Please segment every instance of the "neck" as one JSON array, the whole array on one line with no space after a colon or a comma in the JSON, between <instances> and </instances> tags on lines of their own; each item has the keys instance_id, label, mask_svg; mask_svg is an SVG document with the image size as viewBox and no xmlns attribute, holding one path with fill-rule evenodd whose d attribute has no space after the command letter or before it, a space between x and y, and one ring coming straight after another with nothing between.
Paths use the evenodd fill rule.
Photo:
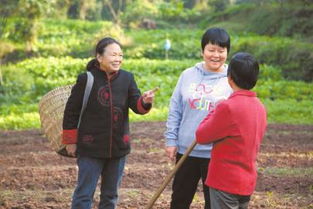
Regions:
<instances>
[{"instance_id":1,"label":"neck","mask_svg":"<svg viewBox=\"0 0 313 209\"><path fill-rule=\"evenodd\" d=\"M241 88L235 85L236 86L232 86L232 88L234 92L236 91L245 90Z\"/></svg>"},{"instance_id":2,"label":"neck","mask_svg":"<svg viewBox=\"0 0 313 209\"><path fill-rule=\"evenodd\" d=\"M102 71L107 73L108 74L113 74L117 71L110 71L100 66L99 70L100 69Z\"/></svg>"},{"instance_id":3,"label":"neck","mask_svg":"<svg viewBox=\"0 0 313 209\"><path fill-rule=\"evenodd\" d=\"M114 75L116 72L114 71L110 71L112 72L106 72L108 78L111 79Z\"/></svg>"},{"instance_id":4,"label":"neck","mask_svg":"<svg viewBox=\"0 0 313 209\"><path fill-rule=\"evenodd\" d=\"M231 76L228 76L228 82L233 91L234 92L242 90L245 90L236 85L234 81L229 77Z\"/></svg>"}]
</instances>

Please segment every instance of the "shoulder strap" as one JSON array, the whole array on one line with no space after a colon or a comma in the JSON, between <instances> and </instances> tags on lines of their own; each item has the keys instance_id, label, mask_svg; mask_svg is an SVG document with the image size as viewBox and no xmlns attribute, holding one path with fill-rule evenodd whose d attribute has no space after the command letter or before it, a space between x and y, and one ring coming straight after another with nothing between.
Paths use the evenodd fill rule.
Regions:
<instances>
[{"instance_id":1,"label":"shoulder strap","mask_svg":"<svg viewBox=\"0 0 313 209\"><path fill-rule=\"evenodd\" d=\"M79 120L77 128L79 128L81 121L82 115L84 111L86 108L87 104L90 94L93 84L94 80L93 74L92 76L91 72L87 71L87 80L85 89L84 94L82 106L79 118Z\"/></svg>"}]
</instances>

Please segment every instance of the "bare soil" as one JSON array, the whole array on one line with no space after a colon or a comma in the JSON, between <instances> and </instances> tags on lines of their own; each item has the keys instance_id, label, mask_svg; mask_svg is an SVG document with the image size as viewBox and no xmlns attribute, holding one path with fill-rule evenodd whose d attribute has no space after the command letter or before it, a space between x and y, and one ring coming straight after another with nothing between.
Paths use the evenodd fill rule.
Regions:
<instances>
[{"instance_id":1,"label":"bare soil","mask_svg":"<svg viewBox=\"0 0 313 209\"><path fill-rule=\"evenodd\" d=\"M60 209L70 208L71 195L76 184L77 172L75 159L61 157L51 150L48 140L41 134L40 130L29 130L25 131L0 131L0 209ZM273 124L268 127L267 133L263 141L258 159L258 180L256 190L252 197L249 208L277 208L296 209L300 208L313 209L313 126L305 125L291 125ZM174 166L167 158L164 151L164 142L163 133L165 129L165 122L142 122L131 124L132 152L128 157L123 180L120 190L118 209L137 209L144 208L150 199ZM153 208L162 209L169 208L171 189L171 182L156 202ZM201 185L200 185L190 208L198 209L203 208L203 201ZM97 208L97 204L99 200L99 190L97 189L93 208Z\"/></svg>"}]
</instances>

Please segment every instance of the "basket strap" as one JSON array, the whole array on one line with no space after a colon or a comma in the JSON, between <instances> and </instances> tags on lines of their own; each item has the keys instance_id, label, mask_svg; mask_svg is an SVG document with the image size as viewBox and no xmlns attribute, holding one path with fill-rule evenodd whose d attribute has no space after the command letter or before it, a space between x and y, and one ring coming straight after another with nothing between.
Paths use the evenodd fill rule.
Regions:
<instances>
[{"instance_id":1,"label":"basket strap","mask_svg":"<svg viewBox=\"0 0 313 209\"><path fill-rule=\"evenodd\" d=\"M81 121L82 115L84 111L86 108L90 93L93 85L94 79L93 74L92 76L91 72L87 71L87 81L84 94L82 108L80 113L79 120L77 128L79 128Z\"/></svg>"}]
</instances>

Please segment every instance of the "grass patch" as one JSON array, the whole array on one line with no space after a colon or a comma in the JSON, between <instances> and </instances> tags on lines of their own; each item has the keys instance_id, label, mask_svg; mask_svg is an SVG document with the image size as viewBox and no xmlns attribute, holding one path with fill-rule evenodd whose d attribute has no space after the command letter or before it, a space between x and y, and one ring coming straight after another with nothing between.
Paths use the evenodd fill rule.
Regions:
<instances>
[{"instance_id":1,"label":"grass patch","mask_svg":"<svg viewBox=\"0 0 313 209\"><path fill-rule=\"evenodd\" d=\"M132 122L149 121L166 121L167 119L168 112L168 108L166 107L162 107L164 108L152 108L148 114L144 115L140 115L136 114L131 111L130 112L130 121Z\"/></svg>"},{"instance_id":2,"label":"grass patch","mask_svg":"<svg viewBox=\"0 0 313 209\"><path fill-rule=\"evenodd\" d=\"M276 157L287 157L291 156L297 158L304 158L308 157L309 159L313 159L313 151L309 151L311 152L286 152L272 153L268 153L264 154L267 156Z\"/></svg>"},{"instance_id":3,"label":"grass patch","mask_svg":"<svg viewBox=\"0 0 313 209\"><path fill-rule=\"evenodd\" d=\"M283 152L275 153L277 152L273 153L262 153L262 152L258 155L270 158L278 158L278 157L282 158L286 157L290 157L290 156L294 158L304 159L313 160L313 151L311 152Z\"/></svg>"},{"instance_id":4,"label":"grass patch","mask_svg":"<svg viewBox=\"0 0 313 209\"><path fill-rule=\"evenodd\" d=\"M56 202L59 202L70 201L69 198L71 195L73 191L73 189L63 189L59 190L53 190L49 191L37 190L27 190L23 191L9 190L4 190L0 191L0 206L6 203L7 202L18 199L18 200L27 202L27 200L32 200L32 201L36 200L41 202L45 202L48 200L52 200Z\"/></svg>"},{"instance_id":5,"label":"grass patch","mask_svg":"<svg viewBox=\"0 0 313 209\"><path fill-rule=\"evenodd\" d=\"M274 209L281 209L292 208L311 209L313 208L313 204L308 203L308 197L303 195L303 194L298 193L290 194L284 194L272 191L268 191L266 192L254 192L254 193L251 198L251 203L248 205L260 205L264 206L261 208ZM291 207L293 206L298 206L296 207Z\"/></svg>"},{"instance_id":6,"label":"grass patch","mask_svg":"<svg viewBox=\"0 0 313 209\"><path fill-rule=\"evenodd\" d=\"M0 129L7 130L16 130L29 129L40 128L39 112L31 112L29 113L14 114L9 114L4 116L0 116Z\"/></svg>"},{"instance_id":7,"label":"grass patch","mask_svg":"<svg viewBox=\"0 0 313 209\"><path fill-rule=\"evenodd\" d=\"M281 100L264 100L263 102L266 106L268 118L268 123L274 123L297 124L304 124L313 125L313 107L311 101ZM40 128L40 123L38 111L38 104L24 104L20 105L9 105L1 106L0 111L0 130L18 130ZM145 115L139 115L134 113L130 110L130 122L151 121L166 121L168 114L168 107L166 106L160 107L153 107L149 113Z\"/></svg>"},{"instance_id":8,"label":"grass patch","mask_svg":"<svg viewBox=\"0 0 313 209\"><path fill-rule=\"evenodd\" d=\"M267 167L265 168L259 168L258 170L265 175L269 175L282 176L293 176L302 177L309 176L313 176L313 167L303 168L283 167L285 168L271 167Z\"/></svg>"},{"instance_id":9,"label":"grass patch","mask_svg":"<svg viewBox=\"0 0 313 209\"><path fill-rule=\"evenodd\" d=\"M275 123L296 124L313 124L313 108L312 101L306 100L299 101L291 99L287 100L274 100L264 99L263 102L266 106L268 119L268 123Z\"/></svg>"}]
</instances>

